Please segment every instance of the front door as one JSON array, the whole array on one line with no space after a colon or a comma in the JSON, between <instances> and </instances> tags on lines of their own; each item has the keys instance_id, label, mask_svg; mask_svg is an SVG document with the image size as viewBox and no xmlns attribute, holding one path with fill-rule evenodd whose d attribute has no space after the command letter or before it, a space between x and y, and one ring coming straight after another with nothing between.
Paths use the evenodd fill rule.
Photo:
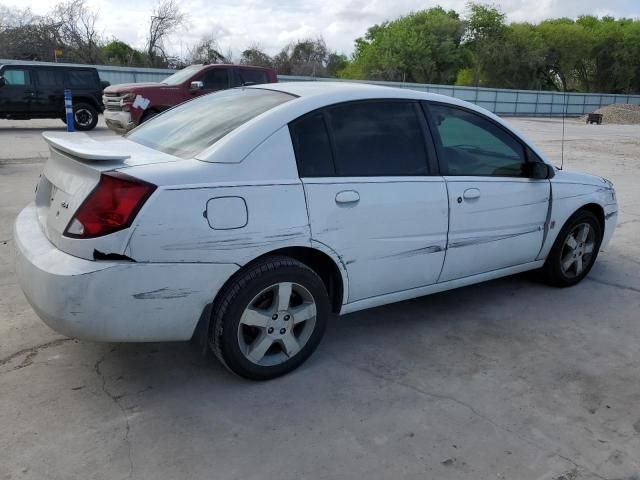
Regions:
<instances>
[{"instance_id":1,"label":"front door","mask_svg":"<svg viewBox=\"0 0 640 480\"><path fill-rule=\"evenodd\" d=\"M450 216L447 252L440 282L451 280L534 261L541 250L550 199L550 181L525 178L525 162L535 160L527 156L527 149L521 142L492 120L469 110L432 103L429 107L431 121L435 127L438 152L448 189Z\"/></svg>"},{"instance_id":2,"label":"front door","mask_svg":"<svg viewBox=\"0 0 640 480\"><path fill-rule=\"evenodd\" d=\"M219 68L215 67L207 70L200 75L196 80L203 82L203 89L192 91L197 96L206 94L221 90L227 89L231 87L231 77L229 68Z\"/></svg>"},{"instance_id":3,"label":"front door","mask_svg":"<svg viewBox=\"0 0 640 480\"><path fill-rule=\"evenodd\" d=\"M16 117L28 117L31 110L31 104L36 95L32 82L30 69L18 66L5 66L2 74L5 82L4 86L0 87L0 113L5 114L9 114Z\"/></svg>"},{"instance_id":4,"label":"front door","mask_svg":"<svg viewBox=\"0 0 640 480\"><path fill-rule=\"evenodd\" d=\"M444 178L432 175L434 155L432 143L425 131L424 117L417 102L384 100L345 103L312 113L292 123L290 127L300 174L304 185L313 240L333 250L341 259L347 271L349 283L349 302L436 283L443 264L448 220L448 203Z\"/></svg>"}]
</instances>

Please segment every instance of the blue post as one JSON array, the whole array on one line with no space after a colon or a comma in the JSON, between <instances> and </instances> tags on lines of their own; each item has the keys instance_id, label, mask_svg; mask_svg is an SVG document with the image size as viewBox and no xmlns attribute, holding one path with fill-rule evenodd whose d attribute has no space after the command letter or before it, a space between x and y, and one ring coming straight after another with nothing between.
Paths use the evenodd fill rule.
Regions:
<instances>
[{"instance_id":1,"label":"blue post","mask_svg":"<svg viewBox=\"0 0 640 480\"><path fill-rule=\"evenodd\" d=\"M74 125L73 111L72 100L72 95L70 89L64 89L64 96L65 110L67 130L69 132L75 132Z\"/></svg>"}]
</instances>

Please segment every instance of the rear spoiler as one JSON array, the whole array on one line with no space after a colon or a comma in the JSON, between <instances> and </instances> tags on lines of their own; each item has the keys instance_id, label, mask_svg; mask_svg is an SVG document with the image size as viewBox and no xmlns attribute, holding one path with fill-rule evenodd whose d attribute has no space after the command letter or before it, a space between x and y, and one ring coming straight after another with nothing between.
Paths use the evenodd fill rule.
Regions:
<instances>
[{"instance_id":1,"label":"rear spoiler","mask_svg":"<svg viewBox=\"0 0 640 480\"><path fill-rule=\"evenodd\" d=\"M124 160L130 158L130 154L115 152L113 146L108 141L104 142L96 141L85 133L77 132L43 132L42 136L51 147L69 154L84 160L97 161L103 161Z\"/></svg>"}]
</instances>

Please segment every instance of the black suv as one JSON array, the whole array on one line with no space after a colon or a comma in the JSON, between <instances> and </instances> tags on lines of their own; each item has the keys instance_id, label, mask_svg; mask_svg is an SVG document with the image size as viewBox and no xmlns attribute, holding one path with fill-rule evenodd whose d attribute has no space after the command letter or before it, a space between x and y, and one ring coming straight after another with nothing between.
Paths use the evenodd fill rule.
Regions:
<instances>
[{"instance_id":1,"label":"black suv","mask_svg":"<svg viewBox=\"0 0 640 480\"><path fill-rule=\"evenodd\" d=\"M64 89L70 89L73 97L74 125L77 130L84 131L93 129L98 121L98 114L104 110L102 102L102 91L109 82L101 82L97 70L90 67L81 67L27 64L0 65L0 118L9 119L57 118L66 122L64 103Z\"/></svg>"}]
</instances>

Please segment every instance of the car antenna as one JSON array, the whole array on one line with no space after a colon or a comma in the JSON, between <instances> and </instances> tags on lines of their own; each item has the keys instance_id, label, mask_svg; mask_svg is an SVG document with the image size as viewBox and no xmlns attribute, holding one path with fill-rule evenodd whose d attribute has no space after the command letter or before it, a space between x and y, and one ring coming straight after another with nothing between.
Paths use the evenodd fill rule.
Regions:
<instances>
[{"instance_id":1,"label":"car antenna","mask_svg":"<svg viewBox=\"0 0 640 480\"><path fill-rule=\"evenodd\" d=\"M563 100L562 123L562 129L561 152L561 163L560 170L563 170L564 158L564 154L565 132L565 119L567 111L568 103L567 97L566 86L565 82L563 82Z\"/></svg>"}]
</instances>

